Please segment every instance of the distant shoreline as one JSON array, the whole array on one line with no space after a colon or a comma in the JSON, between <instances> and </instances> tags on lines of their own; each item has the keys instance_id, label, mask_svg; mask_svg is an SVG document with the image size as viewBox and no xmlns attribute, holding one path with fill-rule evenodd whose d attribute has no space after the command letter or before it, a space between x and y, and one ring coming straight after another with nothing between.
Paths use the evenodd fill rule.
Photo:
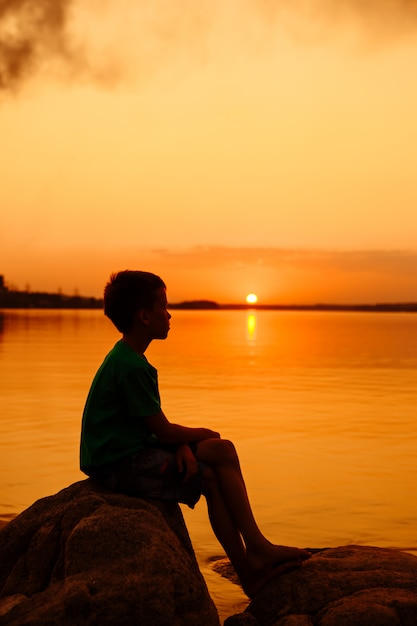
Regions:
<instances>
[{"instance_id":1,"label":"distant shoreline","mask_svg":"<svg viewBox=\"0 0 417 626\"><path fill-rule=\"evenodd\" d=\"M346 312L396 312L417 313L417 302L401 303L351 304L336 304L328 303L306 304L222 304L210 300L191 300L178 303L173 303L168 305L169 310L235 310L258 311L268 310L285 311L323 311ZM103 309L103 300L98 298L78 296L68 296L61 294L52 294L40 292L20 292L3 290L0 294L0 310L23 309L67 309L71 310L82 309Z\"/></svg>"},{"instance_id":2,"label":"distant shoreline","mask_svg":"<svg viewBox=\"0 0 417 626\"><path fill-rule=\"evenodd\" d=\"M264 305L260 304L219 304L215 302L205 301L187 301L187 302L169 305L169 309L200 310L236 310L259 311L266 310L289 311L328 311L375 312L417 312L417 302L405 303L387 303L365 304L341 304L321 303L308 305L286 304L269 304Z\"/></svg>"},{"instance_id":3,"label":"distant shoreline","mask_svg":"<svg viewBox=\"0 0 417 626\"><path fill-rule=\"evenodd\" d=\"M337 304L327 303L305 304L250 304L246 303L238 304L220 304L215 301L207 299L193 299L167 305L170 310L238 310L259 311L266 310L289 311L340 311L363 312L417 312L417 302L408 302L363 304ZM4 276L0 274L0 310L7 309L103 309L103 298L81 296L77 293L71 296L60 293L38 292L33 292L29 290L21 291L8 287L4 280Z\"/></svg>"}]
</instances>

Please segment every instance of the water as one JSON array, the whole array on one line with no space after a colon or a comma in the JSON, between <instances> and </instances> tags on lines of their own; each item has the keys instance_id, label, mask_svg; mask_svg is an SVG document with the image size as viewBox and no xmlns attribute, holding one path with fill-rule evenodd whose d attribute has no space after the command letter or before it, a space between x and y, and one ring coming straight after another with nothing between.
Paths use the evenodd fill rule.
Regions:
<instances>
[{"instance_id":1,"label":"water","mask_svg":"<svg viewBox=\"0 0 417 626\"><path fill-rule=\"evenodd\" d=\"M171 420L192 426L205 425L235 441L255 513L263 532L274 541L291 545L319 547L352 543L401 548L417 553L417 503L414 493L417 482L417 315L396 313L197 311L174 311L169 340L152 343L146 355L158 369L164 411ZM92 377L105 354L120 336L100 311L28 311L0 311L0 378L1 400L0 445L0 519L8 520L39 498L50 495L84 477L78 469L80 416ZM222 619L245 608L247 600L239 588L210 570L209 558L223 554L211 532L203 500L194 511L182 508L199 563Z\"/></svg>"}]
</instances>

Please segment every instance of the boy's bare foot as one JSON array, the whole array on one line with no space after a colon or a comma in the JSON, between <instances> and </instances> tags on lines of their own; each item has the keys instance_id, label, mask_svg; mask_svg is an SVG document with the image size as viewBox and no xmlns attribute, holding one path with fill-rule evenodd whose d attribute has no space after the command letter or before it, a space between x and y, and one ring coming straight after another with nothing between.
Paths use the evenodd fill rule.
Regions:
<instances>
[{"instance_id":1,"label":"boy's bare foot","mask_svg":"<svg viewBox=\"0 0 417 626\"><path fill-rule=\"evenodd\" d=\"M259 592L264 585L270 581L284 574L301 567L301 563L298 559L294 561L288 561L278 566L268 568L262 572L258 572L253 575L253 579L245 582L241 581L243 590L250 599L253 599L255 595Z\"/></svg>"},{"instance_id":2,"label":"boy's bare foot","mask_svg":"<svg viewBox=\"0 0 417 626\"><path fill-rule=\"evenodd\" d=\"M268 543L264 548L252 553L248 552L247 554L249 563L254 571L261 570L272 567L274 568L283 565L288 562L296 562L300 563L310 558L311 554L309 551L297 548L278 545Z\"/></svg>"}]
</instances>

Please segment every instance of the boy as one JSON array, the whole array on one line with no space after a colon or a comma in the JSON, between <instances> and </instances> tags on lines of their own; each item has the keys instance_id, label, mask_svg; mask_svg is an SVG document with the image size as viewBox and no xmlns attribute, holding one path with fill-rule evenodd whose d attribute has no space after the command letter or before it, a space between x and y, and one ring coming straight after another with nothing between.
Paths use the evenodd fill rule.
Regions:
<instances>
[{"instance_id":1,"label":"boy","mask_svg":"<svg viewBox=\"0 0 417 626\"><path fill-rule=\"evenodd\" d=\"M81 470L114 490L140 497L182 502L193 508L202 493L206 498L211 525L215 534L230 560L247 595L251 598L267 580L297 566L311 555L308 551L273 544L264 537L257 525L250 506L236 451L232 443L221 438L219 433L207 428L183 426L169 422L161 408L157 377L157 372L143 354L154 339L166 339L170 327L165 284L159 277L148 272L126 270L112 275L104 291L104 311L122 335L105 359L94 378L83 414L81 441Z\"/></svg>"}]
</instances>

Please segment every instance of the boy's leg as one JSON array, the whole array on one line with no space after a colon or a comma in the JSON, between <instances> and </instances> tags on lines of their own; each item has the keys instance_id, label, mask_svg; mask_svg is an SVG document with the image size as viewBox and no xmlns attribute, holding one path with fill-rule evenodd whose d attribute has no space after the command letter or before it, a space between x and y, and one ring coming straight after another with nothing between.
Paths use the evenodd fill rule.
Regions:
<instances>
[{"instance_id":1,"label":"boy's leg","mask_svg":"<svg viewBox=\"0 0 417 626\"><path fill-rule=\"evenodd\" d=\"M208 439L198 443L196 449L196 458L211 468L216 478L217 490L209 490L205 494L208 500L210 516L216 526L215 532L219 537L223 525L230 530L223 535L227 538L233 534L231 530L242 536L246 549L246 565L243 569L254 573L285 564L291 561L301 561L309 558L310 554L306 551L290 547L274 545L262 534L255 520L249 501L236 450L230 441L219 439ZM233 560L226 545L221 542L234 566ZM243 559L238 551L239 563ZM236 538L232 546L238 545ZM237 552L235 546L232 551Z\"/></svg>"},{"instance_id":2,"label":"boy's leg","mask_svg":"<svg viewBox=\"0 0 417 626\"><path fill-rule=\"evenodd\" d=\"M240 580L244 592L252 598L255 594L268 580L281 574L300 564L291 560L275 567L273 566L254 570L248 560L245 546L238 528L234 522L221 492L214 472L211 468L207 468L203 476L203 493L206 497L210 521L214 532L229 558Z\"/></svg>"},{"instance_id":3,"label":"boy's leg","mask_svg":"<svg viewBox=\"0 0 417 626\"><path fill-rule=\"evenodd\" d=\"M233 565L236 572L242 583L247 580L251 573L248 564L245 546L238 528L231 516L228 508L221 493L215 473L211 468L207 467L203 476L203 494L206 498L209 517L212 528L220 544L221 544Z\"/></svg>"}]
</instances>

